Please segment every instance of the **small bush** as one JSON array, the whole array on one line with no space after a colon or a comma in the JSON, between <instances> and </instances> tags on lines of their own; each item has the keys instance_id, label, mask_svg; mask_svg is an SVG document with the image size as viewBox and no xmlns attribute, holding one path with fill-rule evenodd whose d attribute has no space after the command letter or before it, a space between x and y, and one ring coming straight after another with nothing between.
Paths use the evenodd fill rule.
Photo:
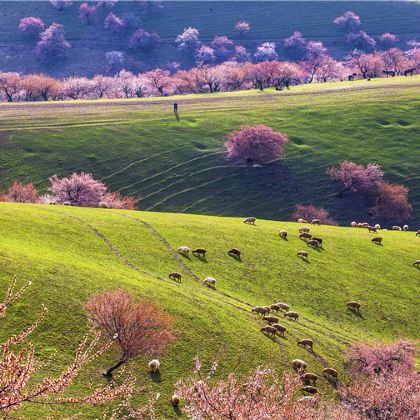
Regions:
<instances>
[{"instance_id":1,"label":"small bush","mask_svg":"<svg viewBox=\"0 0 420 420\"><path fill-rule=\"evenodd\" d=\"M292 221L296 221L301 218L310 222L314 219L319 219L322 224L333 225L337 225L337 221L336 223L331 217L330 219L329 213L326 209L322 208L318 208L312 205L307 205L299 204L295 206L295 211L291 218Z\"/></svg>"},{"instance_id":2,"label":"small bush","mask_svg":"<svg viewBox=\"0 0 420 420\"><path fill-rule=\"evenodd\" d=\"M38 192L35 186L31 183L25 184L15 181L8 191L7 195L5 197L5 201L24 203L36 203L38 200Z\"/></svg>"},{"instance_id":3,"label":"small bush","mask_svg":"<svg viewBox=\"0 0 420 420\"><path fill-rule=\"evenodd\" d=\"M35 17L29 16L31 17L26 17L21 19L19 25L19 30L24 33L30 36L38 35L41 31L43 31L45 26L44 22L40 19Z\"/></svg>"}]
</instances>

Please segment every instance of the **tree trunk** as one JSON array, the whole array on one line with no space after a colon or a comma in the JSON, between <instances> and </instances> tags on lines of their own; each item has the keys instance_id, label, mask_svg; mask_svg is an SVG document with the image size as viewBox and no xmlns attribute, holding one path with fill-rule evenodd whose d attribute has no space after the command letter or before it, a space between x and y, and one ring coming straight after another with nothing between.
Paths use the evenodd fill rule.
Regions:
<instances>
[{"instance_id":1,"label":"tree trunk","mask_svg":"<svg viewBox=\"0 0 420 420\"><path fill-rule=\"evenodd\" d=\"M108 369L106 373L104 373L104 376L110 379L111 377L112 379L112 372L118 368L127 361L125 360L127 359L120 359L115 365Z\"/></svg>"}]
</instances>

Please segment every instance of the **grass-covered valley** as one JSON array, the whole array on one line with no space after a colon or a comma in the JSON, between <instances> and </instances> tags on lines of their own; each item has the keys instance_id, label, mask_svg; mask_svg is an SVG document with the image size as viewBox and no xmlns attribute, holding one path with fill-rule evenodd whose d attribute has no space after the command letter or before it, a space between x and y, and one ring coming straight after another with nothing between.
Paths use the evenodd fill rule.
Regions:
<instances>
[{"instance_id":1,"label":"grass-covered valley","mask_svg":"<svg viewBox=\"0 0 420 420\"><path fill-rule=\"evenodd\" d=\"M32 335L38 358L44 361L55 352L59 355L54 364L44 369L58 373L70 359L88 326L84 305L91 295L107 288L125 287L137 297L155 301L174 317L176 340L161 358L160 380L152 380L147 369L148 358L138 357L129 363L143 392L135 397L136 402L143 401L146 395L161 393L156 407L160 418L173 418L178 415L169 402L174 383L181 377L189 376L193 367L193 358L198 354L207 369L215 359L219 364L218 377L232 371L244 373L261 364L272 366L278 372L289 369L291 360L298 357L306 361L311 371L319 374L324 367L330 366L338 369L341 383L348 381L343 367L343 355L353 341L406 338L417 339L417 298L419 291L419 270L411 265L418 257L418 239L413 232L382 231L383 246L371 243L372 234L363 229L326 226L312 227L313 232L324 239L321 250L310 250L298 236L299 223L258 220L255 226L243 224L241 219L193 215L6 203L0 203L0 288L4 291L12 275L17 274L19 285L30 279L33 283L20 301L10 306L8 317L2 321L1 339L29 325L37 317L42 303L49 309L46 319ZM255 305L266 305L279 301L286 302L301 315L298 321L279 320L287 329L285 338L277 337L274 342L259 331L263 324L250 308ZM110 350L86 368L69 392L83 392L91 385L105 380L101 374L114 358ZM50 409L33 403L20 412L27 418L41 418L49 414L62 418L74 412L67 406ZM182 245L207 248L206 259L191 256L184 257L173 250ZM314 339L314 352L298 347L296 341L303 338ZM324 396L334 396L334 388L322 379L318 385ZM359 315L345 307L348 300L356 300L363 304ZM169 280L167 274L178 270L183 276L181 285ZM243 252L240 260L229 257L226 251L236 246ZM212 289L201 283L207 275L217 278L216 288ZM309 249L309 262L299 259L295 254L302 249ZM84 418L99 417L101 408L82 412ZM282 240L278 234L280 229L288 229L288 240Z\"/></svg>"}]
</instances>

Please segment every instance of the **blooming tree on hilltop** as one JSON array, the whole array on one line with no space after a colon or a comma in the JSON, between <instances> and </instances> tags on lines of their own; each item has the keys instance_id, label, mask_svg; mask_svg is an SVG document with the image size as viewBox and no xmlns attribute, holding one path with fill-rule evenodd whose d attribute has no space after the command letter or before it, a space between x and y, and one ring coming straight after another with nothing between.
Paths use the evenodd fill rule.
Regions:
<instances>
[{"instance_id":1,"label":"blooming tree on hilltop","mask_svg":"<svg viewBox=\"0 0 420 420\"><path fill-rule=\"evenodd\" d=\"M194 56L197 64L199 66L207 65L212 64L216 61L215 53L214 49L206 45L201 45L197 50Z\"/></svg>"},{"instance_id":2,"label":"blooming tree on hilltop","mask_svg":"<svg viewBox=\"0 0 420 420\"><path fill-rule=\"evenodd\" d=\"M360 17L353 12L351 11L347 11L347 12L340 16L335 19L334 19L333 23L342 31L346 33L353 32L355 32L361 24Z\"/></svg>"},{"instance_id":3,"label":"blooming tree on hilltop","mask_svg":"<svg viewBox=\"0 0 420 420\"><path fill-rule=\"evenodd\" d=\"M134 32L131 36L129 40L129 48L136 49L144 51L149 51L155 48L159 45L160 41L159 35L155 32L148 32L143 29L139 29Z\"/></svg>"},{"instance_id":4,"label":"blooming tree on hilltop","mask_svg":"<svg viewBox=\"0 0 420 420\"><path fill-rule=\"evenodd\" d=\"M211 43L210 42L210 46L214 51L215 57L217 62L223 62L232 58L235 52L235 44L231 39L226 36L215 36Z\"/></svg>"},{"instance_id":5,"label":"blooming tree on hilltop","mask_svg":"<svg viewBox=\"0 0 420 420\"><path fill-rule=\"evenodd\" d=\"M26 17L21 19L18 27L20 31L31 36L37 35L42 31L44 30L45 26L44 22L39 18L34 17L30 16L31 17Z\"/></svg>"},{"instance_id":6,"label":"blooming tree on hilltop","mask_svg":"<svg viewBox=\"0 0 420 420\"><path fill-rule=\"evenodd\" d=\"M272 42L265 42L258 46L255 53L254 54L255 59L258 61L268 61L277 60L278 56L276 50L276 44Z\"/></svg>"},{"instance_id":7,"label":"blooming tree on hilltop","mask_svg":"<svg viewBox=\"0 0 420 420\"><path fill-rule=\"evenodd\" d=\"M359 31L357 32L352 32L348 34L347 33L346 40L347 44L351 47L367 51L372 51L376 44L376 41L371 37L364 31Z\"/></svg>"},{"instance_id":8,"label":"blooming tree on hilltop","mask_svg":"<svg viewBox=\"0 0 420 420\"><path fill-rule=\"evenodd\" d=\"M259 163L265 163L276 159L280 157L283 151L284 146L288 141L288 137L284 134L280 132L276 132L271 128L264 125L258 125L254 127L245 124L240 130L232 132L228 137L228 140L225 144L228 154L228 158L233 160L242 164Z\"/></svg>"},{"instance_id":9,"label":"blooming tree on hilltop","mask_svg":"<svg viewBox=\"0 0 420 420\"><path fill-rule=\"evenodd\" d=\"M64 33L63 25L55 23L48 27L45 31L40 34L40 40L37 44L36 51L38 55L43 57L64 56L66 52L70 47L70 44L65 40Z\"/></svg>"},{"instance_id":10,"label":"blooming tree on hilltop","mask_svg":"<svg viewBox=\"0 0 420 420\"><path fill-rule=\"evenodd\" d=\"M379 41L378 43L381 48L385 50L390 48L394 47L397 41L397 37L393 34L388 32L383 34L379 37Z\"/></svg>"},{"instance_id":11,"label":"blooming tree on hilltop","mask_svg":"<svg viewBox=\"0 0 420 420\"><path fill-rule=\"evenodd\" d=\"M332 167L327 169L327 173L334 179L340 182L345 189L341 192L350 191L368 192L374 190L382 180L384 173L379 164L375 163L369 163L367 166L349 161L344 161L340 163L339 168Z\"/></svg>"},{"instance_id":12,"label":"blooming tree on hilltop","mask_svg":"<svg viewBox=\"0 0 420 420\"><path fill-rule=\"evenodd\" d=\"M73 3L73 1L69 0L51 0L50 2L53 7L60 11L61 11L66 8L70 7Z\"/></svg>"},{"instance_id":13,"label":"blooming tree on hilltop","mask_svg":"<svg viewBox=\"0 0 420 420\"><path fill-rule=\"evenodd\" d=\"M295 31L291 36L283 40L283 46L286 52L287 56L295 60L299 60L303 59L306 54L306 48L307 42L300 32Z\"/></svg>"},{"instance_id":14,"label":"blooming tree on hilltop","mask_svg":"<svg viewBox=\"0 0 420 420\"><path fill-rule=\"evenodd\" d=\"M115 15L114 13L110 12L104 21L104 25L105 29L106 29L113 33L116 33L120 32L123 26L123 20Z\"/></svg>"},{"instance_id":15,"label":"blooming tree on hilltop","mask_svg":"<svg viewBox=\"0 0 420 420\"><path fill-rule=\"evenodd\" d=\"M156 307L151 303L143 300L134 301L132 295L125 290L119 289L114 291L106 290L101 294L92 297L86 305L86 309L92 322L103 334L111 339L119 349L121 353L118 361L106 372L105 376L111 377L114 370L118 368L132 358L140 354L151 355L156 355L164 352L169 343L175 339L174 335L168 329L172 322L172 318L160 309Z\"/></svg>"},{"instance_id":16,"label":"blooming tree on hilltop","mask_svg":"<svg viewBox=\"0 0 420 420\"><path fill-rule=\"evenodd\" d=\"M189 52L194 52L199 46L201 44L199 40L199 31L195 28L190 27L188 28L184 28L184 31L176 37L175 42L179 50Z\"/></svg>"},{"instance_id":17,"label":"blooming tree on hilltop","mask_svg":"<svg viewBox=\"0 0 420 420\"><path fill-rule=\"evenodd\" d=\"M92 6L87 3L82 3L79 8L79 15L82 22L88 25L90 25L96 23L97 19L97 7L96 5L92 5Z\"/></svg>"},{"instance_id":18,"label":"blooming tree on hilltop","mask_svg":"<svg viewBox=\"0 0 420 420\"><path fill-rule=\"evenodd\" d=\"M235 30L241 35L243 35L249 32L251 28L249 22L245 21L240 21L235 24Z\"/></svg>"}]
</instances>

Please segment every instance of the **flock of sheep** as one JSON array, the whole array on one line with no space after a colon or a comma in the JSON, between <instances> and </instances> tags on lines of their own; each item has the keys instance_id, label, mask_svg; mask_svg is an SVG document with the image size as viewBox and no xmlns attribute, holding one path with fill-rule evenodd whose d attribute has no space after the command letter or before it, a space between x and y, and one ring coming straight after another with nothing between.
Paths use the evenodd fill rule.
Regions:
<instances>
[{"instance_id":1,"label":"flock of sheep","mask_svg":"<svg viewBox=\"0 0 420 420\"><path fill-rule=\"evenodd\" d=\"M284 311L283 317L298 321L299 317L299 312L290 311L289 305L283 302L279 302L268 306L257 306L252 308L252 312L262 315L262 320L268 324L262 327L260 331L274 338L278 334L284 336L287 328L279 324L279 318L268 314L273 311ZM318 377L315 373L305 372L307 365L302 359L294 359L292 362L293 369L299 373L303 383L302 391L315 395L318 391L316 384ZM322 247L323 239L312 235L310 227L304 226L299 228L299 238L305 241L307 245L313 248L317 248ZM204 258L207 251L203 248L196 248L191 251L189 247L185 246L181 246L176 250L182 255L187 256L190 252L194 255ZM372 226L367 223L362 223L352 222L350 227L366 228L368 232L376 233L382 227L378 224ZM335 382L338 380L338 371L329 367L322 370L323 376ZM314 343L312 339L306 338L298 341L296 344L312 350ZM351 301L347 302L347 308L353 311L360 311L361 305L358 301ZM205 277L203 284L214 288L216 284L216 279L212 277ZM241 258L241 252L238 248L233 248L228 251L229 256L237 258ZM149 368L153 371L158 370L160 365L158 360L152 360L149 364ZM171 272L168 277L181 283L181 274L178 272ZM309 255L308 251L302 250L297 253L297 256L308 260ZM255 225L256 217L247 217L243 222L247 224ZM392 230L408 231L408 225L402 227L393 225ZM288 234L287 230L281 229L279 234L282 239L286 240ZM173 405L177 406L180 401L177 395L173 395L171 401ZM378 244L382 244L382 237L373 237L372 242ZM321 225L321 219L314 219L309 223L312 225ZM420 268L420 260L416 260L412 265ZM298 223L309 224L305 219L298 219ZM420 230L418 230L415 235L420 236Z\"/></svg>"}]
</instances>

